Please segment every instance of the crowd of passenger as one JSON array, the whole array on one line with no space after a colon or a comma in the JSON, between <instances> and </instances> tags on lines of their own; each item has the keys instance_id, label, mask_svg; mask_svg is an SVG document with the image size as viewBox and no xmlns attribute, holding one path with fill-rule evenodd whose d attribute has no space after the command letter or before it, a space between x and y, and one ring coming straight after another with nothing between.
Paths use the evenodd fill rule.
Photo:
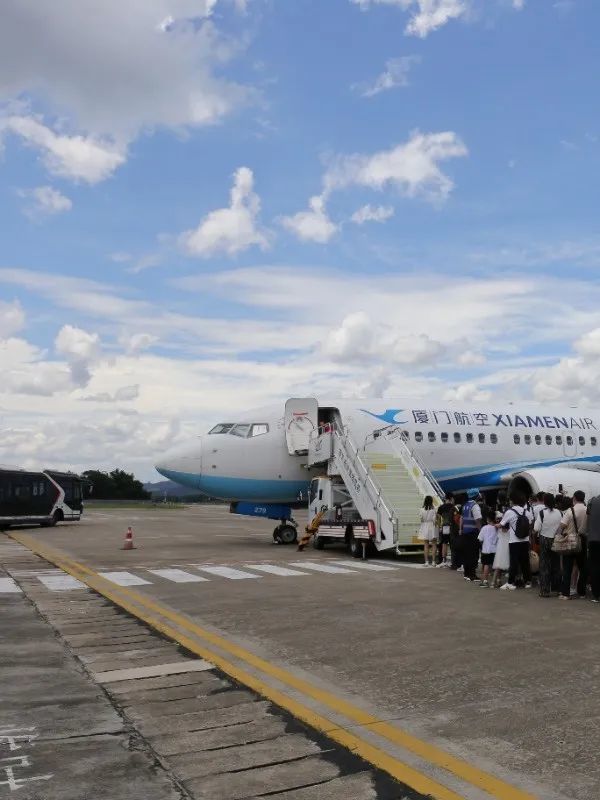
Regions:
<instances>
[{"instance_id":1,"label":"crowd of passenger","mask_svg":"<svg viewBox=\"0 0 600 800\"><path fill-rule=\"evenodd\" d=\"M418 537L424 542L424 566L447 568L463 574L464 580L484 588L498 588L502 590L531 589L535 580L541 598L556 596L563 601L587 597L589 585L591 602L600 603L600 495L593 497L586 505L584 491L575 491L572 497L541 493L530 499L516 489L509 497L500 492L494 503L488 506L478 489L470 489L466 501L460 507L452 494L446 495L443 503L435 508L432 497L425 497Z\"/></svg>"}]
</instances>

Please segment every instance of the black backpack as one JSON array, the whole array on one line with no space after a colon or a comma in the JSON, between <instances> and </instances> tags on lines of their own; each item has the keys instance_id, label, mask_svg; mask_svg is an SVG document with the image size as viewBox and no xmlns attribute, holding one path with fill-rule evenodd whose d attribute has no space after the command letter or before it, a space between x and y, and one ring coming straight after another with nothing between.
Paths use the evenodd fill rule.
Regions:
<instances>
[{"instance_id":1,"label":"black backpack","mask_svg":"<svg viewBox=\"0 0 600 800\"><path fill-rule=\"evenodd\" d=\"M517 518L514 531L516 538L523 540L528 538L530 534L530 525L529 520L525 512L521 513L517 512L515 508L512 508L513 512L516 514Z\"/></svg>"}]
</instances>

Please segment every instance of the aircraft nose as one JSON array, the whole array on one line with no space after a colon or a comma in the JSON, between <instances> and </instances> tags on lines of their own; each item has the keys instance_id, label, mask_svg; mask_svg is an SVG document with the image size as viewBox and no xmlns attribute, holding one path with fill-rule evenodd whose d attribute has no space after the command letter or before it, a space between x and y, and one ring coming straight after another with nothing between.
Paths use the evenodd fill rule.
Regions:
<instances>
[{"instance_id":1,"label":"aircraft nose","mask_svg":"<svg viewBox=\"0 0 600 800\"><path fill-rule=\"evenodd\" d=\"M201 440L197 439L193 444L188 444L171 449L164 454L155 465L155 469L166 478L185 485L191 485L197 487L201 476Z\"/></svg>"}]
</instances>

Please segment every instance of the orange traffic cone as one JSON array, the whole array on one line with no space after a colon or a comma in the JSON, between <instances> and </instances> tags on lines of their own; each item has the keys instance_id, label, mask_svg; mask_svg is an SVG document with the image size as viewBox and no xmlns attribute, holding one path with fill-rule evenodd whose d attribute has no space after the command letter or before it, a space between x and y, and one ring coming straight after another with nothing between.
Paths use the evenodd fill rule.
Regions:
<instances>
[{"instance_id":1,"label":"orange traffic cone","mask_svg":"<svg viewBox=\"0 0 600 800\"><path fill-rule=\"evenodd\" d=\"M132 527L128 527L125 537L124 543L122 549L127 550L135 549L133 542L133 532Z\"/></svg>"}]
</instances>

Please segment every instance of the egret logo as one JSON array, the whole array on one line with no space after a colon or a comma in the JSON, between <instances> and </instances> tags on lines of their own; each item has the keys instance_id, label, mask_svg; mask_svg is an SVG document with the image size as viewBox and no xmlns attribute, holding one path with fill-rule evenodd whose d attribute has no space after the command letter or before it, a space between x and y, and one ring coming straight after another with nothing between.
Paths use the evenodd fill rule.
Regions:
<instances>
[{"instance_id":1,"label":"egret logo","mask_svg":"<svg viewBox=\"0 0 600 800\"><path fill-rule=\"evenodd\" d=\"M382 414L376 414L365 409L359 409L363 412L390 425L395 424L406 424L408 420L397 419L397 416L402 413L405 409L388 409Z\"/></svg>"}]
</instances>

